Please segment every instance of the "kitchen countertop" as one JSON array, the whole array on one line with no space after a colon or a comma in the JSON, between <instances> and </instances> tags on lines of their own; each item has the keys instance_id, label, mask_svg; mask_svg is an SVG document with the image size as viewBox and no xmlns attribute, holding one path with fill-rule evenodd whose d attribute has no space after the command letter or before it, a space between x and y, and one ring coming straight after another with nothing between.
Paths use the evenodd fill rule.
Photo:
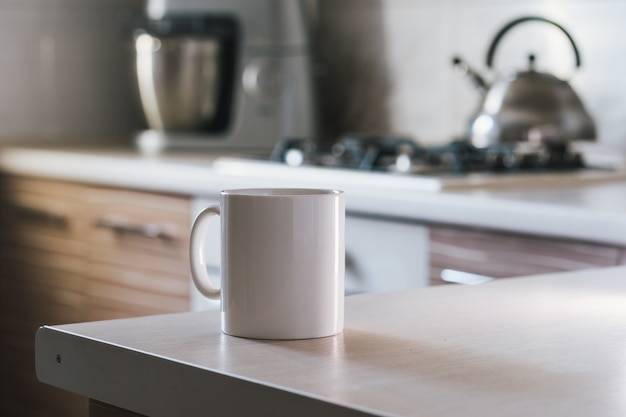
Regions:
<instances>
[{"instance_id":1,"label":"kitchen countertop","mask_svg":"<svg viewBox=\"0 0 626 417\"><path fill-rule=\"evenodd\" d=\"M193 416L219 415L382 416L583 416L623 417L626 409L626 267L607 268L494 281L476 286L432 287L394 293L347 296L345 331L336 337L295 341L260 341L226 336L219 331L220 312L203 312L42 327L36 335L36 371L41 381L119 407L153 417L178 415Z\"/></svg>"},{"instance_id":2,"label":"kitchen countertop","mask_svg":"<svg viewBox=\"0 0 626 417\"><path fill-rule=\"evenodd\" d=\"M468 189L456 187L444 188L434 179L333 169L297 168L251 159L235 158L231 155L180 153L149 157L141 155L132 147L85 147L5 146L0 149L0 171L58 179L182 194L205 198L216 197L221 189L259 187L317 187L341 189L346 192L346 209L349 214L427 223L440 223L556 237L626 246L626 171L607 179L603 174L580 173L580 184L572 183L571 173L565 186L564 176L557 174L546 180L497 186L489 185L481 186L480 176Z\"/></svg>"}]
</instances>

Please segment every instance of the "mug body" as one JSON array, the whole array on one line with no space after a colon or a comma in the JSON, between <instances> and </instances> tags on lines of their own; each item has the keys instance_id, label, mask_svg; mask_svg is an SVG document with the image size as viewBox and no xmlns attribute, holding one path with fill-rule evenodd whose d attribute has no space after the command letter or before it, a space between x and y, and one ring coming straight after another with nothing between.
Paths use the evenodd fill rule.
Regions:
<instances>
[{"instance_id":1,"label":"mug body","mask_svg":"<svg viewBox=\"0 0 626 417\"><path fill-rule=\"evenodd\" d=\"M343 192L334 190L298 189L249 189L223 191L221 197L222 255L221 299L222 311L222 329L225 333L236 336L267 339L298 339L330 336L343 331L344 307L345 229L345 206Z\"/></svg>"}]
</instances>

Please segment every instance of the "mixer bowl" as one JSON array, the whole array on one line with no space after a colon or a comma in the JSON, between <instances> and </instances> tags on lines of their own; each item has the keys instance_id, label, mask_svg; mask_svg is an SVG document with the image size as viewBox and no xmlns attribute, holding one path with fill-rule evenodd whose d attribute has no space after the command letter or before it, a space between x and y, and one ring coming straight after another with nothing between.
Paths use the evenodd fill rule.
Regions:
<instances>
[{"instance_id":1,"label":"mixer bowl","mask_svg":"<svg viewBox=\"0 0 626 417\"><path fill-rule=\"evenodd\" d=\"M221 74L220 69L219 54L220 44L216 39L209 37L178 36L158 38L146 33L139 33L135 40L137 77L141 102L149 127L161 131L197 131L210 124L216 114Z\"/></svg>"}]
</instances>

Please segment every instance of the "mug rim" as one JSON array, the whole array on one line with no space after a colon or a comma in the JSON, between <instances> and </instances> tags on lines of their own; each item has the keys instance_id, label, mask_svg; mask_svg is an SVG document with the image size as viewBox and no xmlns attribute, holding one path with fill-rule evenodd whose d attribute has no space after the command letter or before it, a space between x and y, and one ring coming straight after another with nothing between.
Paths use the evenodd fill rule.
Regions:
<instances>
[{"instance_id":1,"label":"mug rim","mask_svg":"<svg viewBox=\"0 0 626 417\"><path fill-rule=\"evenodd\" d=\"M343 191L334 189L310 188L293 188L268 187L264 188L252 188L232 189L222 190L220 194L224 196L237 196L260 197L274 198L279 197L309 197L329 195L338 195L343 194Z\"/></svg>"}]
</instances>

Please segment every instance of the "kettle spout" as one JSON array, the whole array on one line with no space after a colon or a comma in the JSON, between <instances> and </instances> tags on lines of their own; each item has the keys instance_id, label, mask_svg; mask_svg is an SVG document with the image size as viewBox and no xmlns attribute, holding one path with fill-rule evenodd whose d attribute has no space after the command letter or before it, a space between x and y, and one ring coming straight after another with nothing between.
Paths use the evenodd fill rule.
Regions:
<instances>
[{"instance_id":1,"label":"kettle spout","mask_svg":"<svg viewBox=\"0 0 626 417\"><path fill-rule=\"evenodd\" d=\"M463 59L458 56L454 56L452 61L454 69L459 73L469 78L473 84L479 91L484 96L490 87L483 77L470 67Z\"/></svg>"}]
</instances>

